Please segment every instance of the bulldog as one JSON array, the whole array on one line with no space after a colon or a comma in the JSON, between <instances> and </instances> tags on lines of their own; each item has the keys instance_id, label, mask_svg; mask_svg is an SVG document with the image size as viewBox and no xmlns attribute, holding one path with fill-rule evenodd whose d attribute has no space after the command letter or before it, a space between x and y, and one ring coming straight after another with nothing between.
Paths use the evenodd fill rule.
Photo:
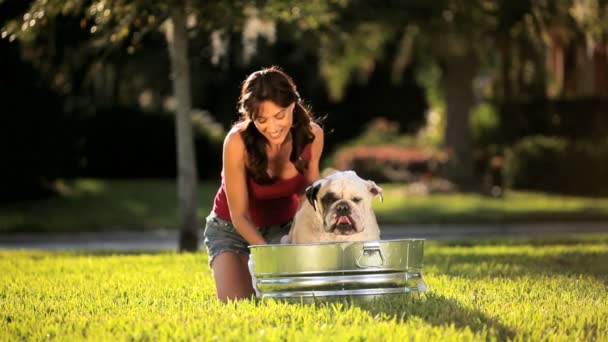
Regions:
<instances>
[{"instance_id":1,"label":"bulldog","mask_svg":"<svg viewBox=\"0 0 608 342\"><path fill-rule=\"evenodd\" d=\"M371 180L363 180L353 171L337 171L311 184L305 191L307 200L303 202L295 215L289 234L283 237L282 242L296 244L307 243L380 240L380 232L372 206L372 199L379 196L382 201L382 189Z\"/></svg>"}]
</instances>

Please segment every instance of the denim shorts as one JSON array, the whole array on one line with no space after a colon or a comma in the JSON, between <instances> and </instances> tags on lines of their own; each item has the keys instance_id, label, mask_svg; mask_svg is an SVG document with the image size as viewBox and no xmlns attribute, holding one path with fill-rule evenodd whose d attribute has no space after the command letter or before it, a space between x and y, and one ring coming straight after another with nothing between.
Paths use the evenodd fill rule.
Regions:
<instances>
[{"instance_id":1,"label":"denim shorts","mask_svg":"<svg viewBox=\"0 0 608 342\"><path fill-rule=\"evenodd\" d=\"M213 211L206 219L206 225L203 233L204 237L204 241L209 257L209 267L216 256L224 252L232 252L247 255L251 254L248 248L249 244L238 232L232 223L220 218ZM279 244L282 237L288 234L291 225L291 221L284 224L259 228L260 232L268 244Z\"/></svg>"}]
</instances>

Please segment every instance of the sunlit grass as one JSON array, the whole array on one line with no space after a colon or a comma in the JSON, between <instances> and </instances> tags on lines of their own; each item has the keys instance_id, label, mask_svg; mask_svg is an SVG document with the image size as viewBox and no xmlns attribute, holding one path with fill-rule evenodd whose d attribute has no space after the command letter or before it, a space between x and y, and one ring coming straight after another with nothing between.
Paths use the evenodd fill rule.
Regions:
<instances>
[{"instance_id":1,"label":"sunlit grass","mask_svg":"<svg viewBox=\"0 0 608 342\"><path fill-rule=\"evenodd\" d=\"M430 242L426 243L424 277L432 290L421 297L402 295L370 303L352 301L313 305L289 304L267 300L259 302L245 301L224 305L216 301L213 282L204 253L192 254L161 253L153 254L58 253L31 251L0 251L0 329L3 340L188 340L291 341L327 340L333 341L476 340L480 341L513 339L523 341L604 341L608 339L608 262L608 235L574 239L562 238Z\"/></svg>"},{"instance_id":2,"label":"sunlit grass","mask_svg":"<svg viewBox=\"0 0 608 342\"><path fill-rule=\"evenodd\" d=\"M175 229L177 225L177 200L175 180L110 180L83 179L61 183L58 188L63 195L43 200L0 205L0 232L41 231L92 231L122 229L147 230L154 229ZM538 193L508 191L503 199L495 199L475 194L449 194L426 196L408 196L399 185L384 184L384 202L374 201L374 205L380 224L395 223L495 223L500 222L562 220L580 221L587 220L608 220L608 198L588 198L561 196ZM211 209L218 182L203 182L199 187L199 199L198 214L201 224Z\"/></svg>"}]
</instances>

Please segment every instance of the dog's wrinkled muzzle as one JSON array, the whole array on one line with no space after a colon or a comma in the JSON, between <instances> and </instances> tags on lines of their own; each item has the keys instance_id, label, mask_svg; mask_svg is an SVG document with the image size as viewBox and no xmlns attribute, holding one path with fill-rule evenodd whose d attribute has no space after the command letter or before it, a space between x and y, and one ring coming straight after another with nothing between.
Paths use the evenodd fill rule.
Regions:
<instances>
[{"instance_id":1,"label":"dog's wrinkled muzzle","mask_svg":"<svg viewBox=\"0 0 608 342\"><path fill-rule=\"evenodd\" d=\"M333 209L334 213L333 223L331 226L331 232L338 235L350 235L358 232L357 231L355 221L352 217L352 210L350 206L347 202L342 201L342 202L337 203Z\"/></svg>"},{"instance_id":2,"label":"dog's wrinkled muzzle","mask_svg":"<svg viewBox=\"0 0 608 342\"><path fill-rule=\"evenodd\" d=\"M346 215L337 216L336 222L332 225L332 230L335 234L344 235L349 235L353 234L357 232L356 227L352 218Z\"/></svg>"}]
</instances>

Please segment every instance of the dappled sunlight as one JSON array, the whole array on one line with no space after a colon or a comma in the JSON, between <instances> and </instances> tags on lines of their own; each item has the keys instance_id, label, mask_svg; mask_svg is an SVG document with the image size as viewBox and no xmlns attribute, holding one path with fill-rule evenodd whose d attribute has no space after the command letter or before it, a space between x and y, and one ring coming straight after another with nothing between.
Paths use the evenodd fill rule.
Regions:
<instances>
[{"instance_id":1,"label":"dappled sunlight","mask_svg":"<svg viewBox=\"0 0 608 342\"><path fill-rule=\"evenodd\" d=\"M608 53L608 1L355 1L351 0L219 1L0 0L0 74L1 136L7 140L1 164L9 173L0 189L0 330L5 340L266 341L608 341ZM413 235L424 239L423 283L410 255L396 255L413 270L404 279L418 286L404 287L401 274L390 267L386 283L393 291L419 290L371 298L339 296L311 298L312 304L253 298L225 303L220 302L201 233L216 202L230 208L238 230L252 242L257 232L233 210L271 216L279 211L277 204L295 193L318 203L312 216L326 211L329 201L303 184L275 196L257 196L246 177L270 189L296 166L310 181L317 177L317 160L322 168L348 169L381 185L384 194L371 202L385 240ZM346 275L340 289L362 294L388 263L371 243L356 259L357 270L337 270ZM310 118L296 111L282 144L267 144L261 133L259 106L265 99L282 108L305 107ZM244 86L243 77L257 68L273 65L291 75L289 96L282 100L287 88ZM259 120L238 133L238 117ZM231 206L214 198L226 189ZM316 273L305 272L304 282L317 282ZM302 257L320 264L320 254ZM283 129L267 129L267 139ZM285 289L294 279L279 284Z\"/></svg>"},{"instance_id":2,"label":"dappled sunlight","mask_svg":"<svg viewBox=\"0 0 608 342\"><path fill-rule=\"evenodd\" d=\"M108 190L107 182L97 179L81 179L71 184L75 191L81 194L98 194L104 192Z\"/></svg>"}]
</instances>

